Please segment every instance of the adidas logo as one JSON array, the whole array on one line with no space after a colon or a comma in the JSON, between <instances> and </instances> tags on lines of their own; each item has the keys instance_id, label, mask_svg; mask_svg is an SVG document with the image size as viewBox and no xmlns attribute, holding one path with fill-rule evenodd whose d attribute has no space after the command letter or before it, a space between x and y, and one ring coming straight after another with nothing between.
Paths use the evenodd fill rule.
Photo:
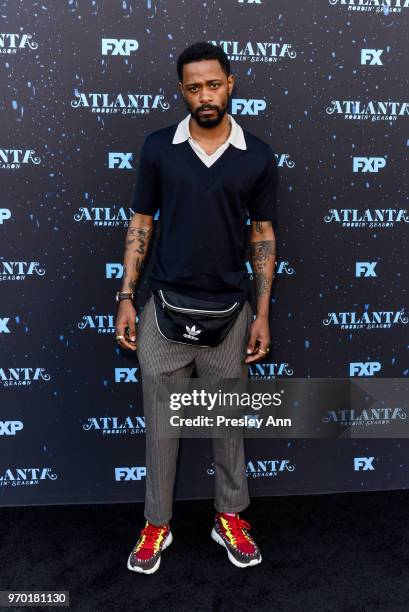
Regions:
<instances>
[{"instance_id":1,"label":"adidas logo","mask_svg":"<svg viewBox=\"0 0 409 612\"><path fill-rule=\"evenodd\" d=\"M202 333L201 332L201 330L195 328L195 324L191 327L190 328L187 324L186 326L186 329L188 333L184 333L183 336L184 337L194 340L198 340L198 334Z\"/></svg>"}]
</instances>

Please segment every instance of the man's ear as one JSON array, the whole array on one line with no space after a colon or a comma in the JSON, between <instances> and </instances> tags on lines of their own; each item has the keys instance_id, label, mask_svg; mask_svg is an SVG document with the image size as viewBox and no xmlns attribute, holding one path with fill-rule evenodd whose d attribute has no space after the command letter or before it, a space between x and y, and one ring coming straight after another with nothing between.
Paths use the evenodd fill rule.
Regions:
<instances>
[{"instance_id":1,"label":"man's ear","mask_svg":"<svg viewBox=\"0 0 409 612\"><path fill-rule=\"evenodd\" d=\"M183 96L184 96L183 87L183 85L179 80L178 85L180 90Z\"/></svg>"}]
</instances>

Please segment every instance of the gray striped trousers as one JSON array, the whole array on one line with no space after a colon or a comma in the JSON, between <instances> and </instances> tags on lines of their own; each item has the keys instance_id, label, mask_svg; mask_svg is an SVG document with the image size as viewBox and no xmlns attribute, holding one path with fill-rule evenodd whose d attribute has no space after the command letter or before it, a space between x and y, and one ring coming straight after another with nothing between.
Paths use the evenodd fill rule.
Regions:
<instances>
[{"instance_id":1,"label":"gray striped trousers","mask_svg":"<svg viewBox=\"0 0 409 612\"><path fill-rule=\"evenodd\" d=\"M153 376L190 377L195 366L199 379L213 382L219 378L248 378L248 366L244 362L250 326L253 319L252 307L247 300L229 333L217 347L199 347L172 342L163 337L157 328L155 317L153 295L151 295L142 311L136 330L137 353L142 376L143 406L146 429L146 486L144 516L150 522L156 525L167 523L172 516L173 494L179 446L179 438L159 437L160 421L164 411L155 409L154 392L148 378ZM221 512L238 512L244 510L250 503L247 484L244 442L241 427L230 435L223 438L212 438L215 481L214 508Z\"/></svg>"}]
</instances>

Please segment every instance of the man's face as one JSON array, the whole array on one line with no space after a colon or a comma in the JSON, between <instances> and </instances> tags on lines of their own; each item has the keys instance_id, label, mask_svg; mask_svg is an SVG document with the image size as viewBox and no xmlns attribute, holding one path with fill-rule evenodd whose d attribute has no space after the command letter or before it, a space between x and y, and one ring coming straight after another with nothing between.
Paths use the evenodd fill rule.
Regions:
<instances>
[{"instance_id":1,"label":"man's face","mask_svg":"<svg viewBox=\"0 0 409 612\"><path fill-rule=\"evenodd\" d=\"M179 82L179 86L182 92L188 110L202 128L211 128L219 125L228 109L229 99L233 90L234 80L234 75L226 76L222 69L218 60L211 59L192 62L183 66L183 83Z\"/></svg>"}]
</instances>

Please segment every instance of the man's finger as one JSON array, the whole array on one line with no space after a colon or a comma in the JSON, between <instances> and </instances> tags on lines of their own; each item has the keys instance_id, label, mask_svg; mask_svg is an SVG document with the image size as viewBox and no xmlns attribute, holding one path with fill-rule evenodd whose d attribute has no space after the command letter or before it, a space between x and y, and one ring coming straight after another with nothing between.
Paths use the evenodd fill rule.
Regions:
<instances>
[{"instance_id":1,"label":"man's finger","mask_svg":"<svg viewBox=\"0 0 409 612\"><path fill-rule=\"evenodd\" d=\"M248 341L247 348L246 350L247 354L251 354L254 353L256 343L257 339L257 336L255 332L251 333L250 332L250 337Z\"/></svg>"},{"instance_id":2,"label":"man's finger","mask_svg":"<svg viewBox=\"0 0 409 612\"><path fill-rule=\"evenodd\" d=\"M130 342L123 338L124 339L119 339L115 341L119 344L118 345L125 349L128 349L134 351L136 350L136 345L134 342Z\"/></svg>"},{"instance_id":3,"label":"man's finger","mask_svg":"<svg viewBox=\"0 0 409 612\"><path fill-rule=\"evenodd\" d=\"M259 353L264 354L268 353L269 345L268 341L264 340L262 340L261 342L260 340L260 345L257 350L258 350Z\"/></svg>"},{"instance_id":4,"label":"man's finger","mask_svg":"<svg viewBox=\"0 0 409 612\"><path fill-rule=\"evenodd\" d=\"M135 342L130 342L127 338L126 330L127 328L127 322L117 324L115 330L116 342L124 349L132 350L136 350L136 346ZM134 330L134 332L134 338L136 335Z\"/></svg>"},{"instance_id":5,"label":"man's finger","mask_svg":"<svg viewBox=\"0 0 409 612\"><path fill-rule=\"evenodd\" d=\"M245 363L254 363L261 360L264 356L263 354L256 352L255 354L247 356L245 360Z\"/></svg>"},{"instance_id":6,"label":"man's finger","mask_svg":"<svg viewBox=\"0 0 409 612\"><path fill-rule=\"evenodd\" d=\"M264 340L260 340L260 345L256 347L252 354L248 354L250 355L245 359L245 363L253 363L257 361L262 360L268 353L269 344L268 341Z\"/></svg>"},{"instance_id":7,"label":"man's finger","mask_svg":"<svg viewBox=\"0 0 409 612\"><path fill-rule=\"evenodd\" d=\"M136 328L135 321L131 321L128 321L128 334L130 338L130 340L134 342L136 339Z\"/></svg>"}]
</instances>

